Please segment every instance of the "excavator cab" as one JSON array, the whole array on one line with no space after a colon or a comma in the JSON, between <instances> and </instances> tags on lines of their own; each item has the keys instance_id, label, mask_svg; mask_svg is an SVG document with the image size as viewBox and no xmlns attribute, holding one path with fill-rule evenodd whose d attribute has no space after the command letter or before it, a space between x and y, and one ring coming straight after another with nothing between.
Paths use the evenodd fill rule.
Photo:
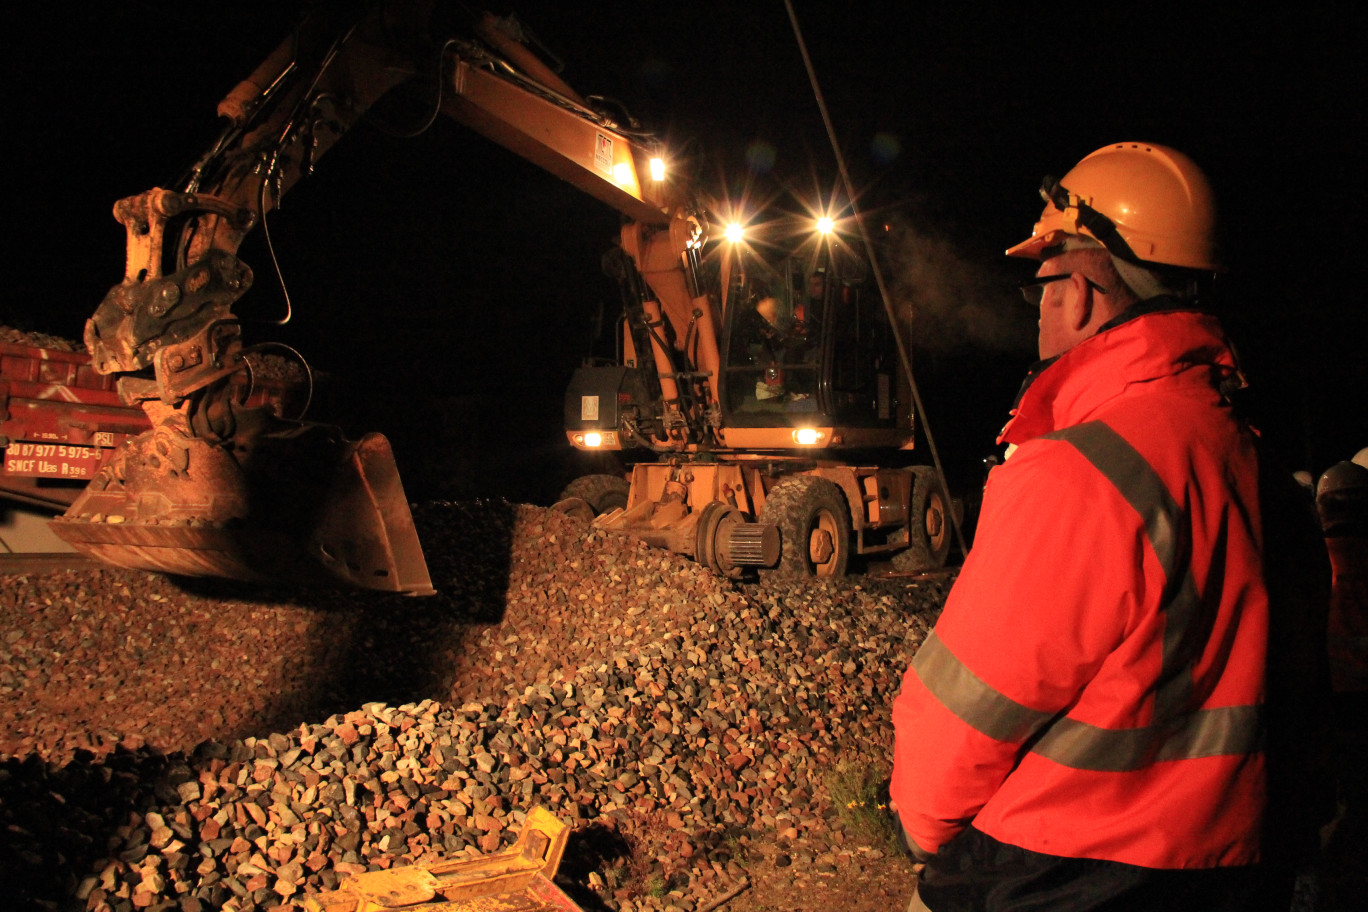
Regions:
<instances>
[{"instance_id":1,"label":"excavator cab","mask_svg":"<svg viewBox=\"0 0 1368 912\"><path fill-rule=\"evenodd\" d=\"M727 311L722 341L724 365L717 386L725 427L788 428L812 425L892 429L897 426L899 400L895 379L899 373L896 344L880 301L866 291L859 268L842 270L829 263L815 264L803 257L787 257L774 268L757 266L738 276L728 297L737 303Z\"/></svg>"},{"instance_id":2,"label":"excavator cab","mask_svg":"<svg viewBox=\"0 0 1368 912\"><path fill-rule=\"evenodd\" d=\"M568 441L580 449L649 449L658 454L774 452L833 447L908 447L913 436L910 387L901 365L897 336L881 300L869 285L867 260L843 243L804 244L775 256L773 246L712 238L682 253L693 297L670 308L651 280L632 267L637 257L607 257L625 302L615 363L587 364L576 371L567 390L565 418ZM791 236L795 231L785 226L774 233Z\"/></svg>"}]
</instances>

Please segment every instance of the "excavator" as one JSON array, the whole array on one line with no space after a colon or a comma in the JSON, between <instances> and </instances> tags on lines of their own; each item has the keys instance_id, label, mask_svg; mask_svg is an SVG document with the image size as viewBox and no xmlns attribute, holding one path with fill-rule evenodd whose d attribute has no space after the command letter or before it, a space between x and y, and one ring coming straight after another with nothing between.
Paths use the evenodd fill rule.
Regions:
<instances>
[{"instance_id":1,"label":"excavator","mask_svg":"<svg viewBox=\"0 0 1368 912\"><path fill-rule=\"evenodd\" d=\"M843 460L841 454L902 453L915 439L907 377L894 356L896 327L862 286L860 254L831 239L778 258L721 231L720 206L668 174L664 147L621 113L575 91L527 44L516 20L487 14L456 22L453 6L432 0L385 0L374 4L312 3L296 30L218 105L225 129L176 185L119 200L113 214L126 230L126 271L85 325L84 338L94 371L114 376L121 401L142 407L149 428L125 440L51 529L80 553L117 566L183 575L344 585L411 594L432 593L431 581L390 445L379 433L348 441L338 428L285 416L244 396L241 375L251 361L234 305L253 283L253 271L237 254L244 239L347 131L390 93L425 91L433 107L621 213L620 242L605 260L624 293L617 358L578 369L567 397L567 435L579 449L646 451L657 457L634 465L630 477L591 477L569 490L561 508L590 514L602 528L680 552L733 577L747 569L829 575L844 573L853 554L886 555L911 567L943 563L949 543L948 500L928 468Z\"/></svg>"},{"instance_id":2,"label":"excavator","mask_svg":"<svg viewBox=\"0 0 1368 912\"><path fill-rule=\"evenodd\" d=\"M747 566L765 573L842 576L856 556L886 556L900 570L930 569L944 564L950 543L949 503L929 466L889 464L915 444L911 397L896 345L896 330L878 298L867 291L867 262L823 225L793 226L790 218L761 223L771 234L808 239L776 256L770 243L748 243L740 225L729 225L716 258L720 308L701 296L673 314L641 292L637 273L619 268L624 303L618 358L608 364L588 364L575 372L566 399L567 437L582 451L648 450L655 458L635 460L627 479L594 474L572 482L558 508L593 514L596 527L688 555L724 575L738 577Z\"/></svg>"}]
</instances>

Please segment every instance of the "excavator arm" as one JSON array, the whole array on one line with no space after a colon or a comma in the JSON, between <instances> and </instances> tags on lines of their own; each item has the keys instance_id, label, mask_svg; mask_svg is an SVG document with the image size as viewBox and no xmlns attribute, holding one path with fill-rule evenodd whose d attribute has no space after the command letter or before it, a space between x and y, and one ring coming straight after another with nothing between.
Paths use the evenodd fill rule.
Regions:
<instances>
[{"instance_id":1,"label":"excavator arm","mask_svg":"<svg viewBox=\"0 0 1368 912\"><path fill-rule=\"evenodd\" d=\"M649 138L596 110L554 74L519 40L516 23L486 15L459 34L442 24L447 5L419 0L385 0L357 13L355 4L314 4L298 29L219 104L226 128L174 189L156 188L115 203L114 215L127 229L127 260L124 279L111 289L85 327L85 340L98 372L117 375L121 398L142 405L153 427L128 441L52 528L78 550L118 566L188 575L349 584L390 591L431 592L430 580L389 444L377 433L352 442L331 426L286 420L241 399L245 352L234 305L253 283L253 272L237 255L244 238L343 135L387 95L416 86L429 86L434 110L453 118L623 213L622 248L649 288L648 318L659 331L650 334L664 414L656 423L655 447L684 449L702 425L692 413L710 407L680 387L716 368L717 317L712 297L700 291L693 268L706 225L683 190L664 179ZM692 355L682 370L679 334L692 340Z\"/></svg>"}]
</instances>

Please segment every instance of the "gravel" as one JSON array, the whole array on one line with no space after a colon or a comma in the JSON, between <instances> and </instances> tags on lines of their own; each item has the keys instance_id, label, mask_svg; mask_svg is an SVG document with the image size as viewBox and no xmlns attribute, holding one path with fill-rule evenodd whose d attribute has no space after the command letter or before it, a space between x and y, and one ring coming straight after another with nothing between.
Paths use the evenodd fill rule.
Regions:
<instances>
[{"instance_id":1,"label":"gravel","mask_svg":"<svg viewBox=\"0 0 1368 912\"><path fill-rule=\"evenodd\" d=\"M596 532L570 517L543 508L487 500L419 505L414 512L439 595L428 598L280 589L107 570L5 577L0 606L0 853L14 861L6 894L23 907L127 910L298 909L305 894L335 887L341 875L441 856L476 856L511 844L528 809L542 804L575 829L558 881L587 908L693 911L741 884L760 838L802 867L830 872L857 854L852 819L831 797L838 776L878 775L890 751L889 705L903 671L942 604L949 578L849 579L733 584L678 556ZM860 845L861 857L878 857L880 848Z\"/></svg>"},{"instance_id":2,"label":"gravel","mask_svg":"<svg viewBox=\"0 0 1368 912\"><path fill-rule=\"evenodd\" d=\"M5 325L0 323L0 342L30 346L35 346L67 352L85 351L83 343L62 337L40 332L28 331Z\"/></svg>"}]
</instances>

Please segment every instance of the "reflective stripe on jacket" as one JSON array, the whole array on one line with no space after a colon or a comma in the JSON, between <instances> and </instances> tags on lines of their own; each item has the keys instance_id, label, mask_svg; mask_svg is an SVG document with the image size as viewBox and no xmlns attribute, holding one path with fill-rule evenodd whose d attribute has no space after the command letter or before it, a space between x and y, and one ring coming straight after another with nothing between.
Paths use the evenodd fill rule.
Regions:
<instances>
[{"instance_id":1,"label":"reflective stripe on jacket","mask_svg":"<svg viewBox=\"0 0 1368 912\"><path fill-rule=\"evenodd\" d=\"M1261 736L1268 602L1261 571L1257 465L1252 437L1227 408L1218 387L1236 368L1215 318L1191 312L1157 312L1135 317L1076 346L1042 371L1024 394L1002 438L1016 449L990 476L973 548L937 625L915 658L893 707L896 739L892 795L906 830L922 849L934 851L969 822L1001 842L1048 854L1167 868L1232 866L1256 861L1265 790Z\"/></svg>"}]
</instances>

